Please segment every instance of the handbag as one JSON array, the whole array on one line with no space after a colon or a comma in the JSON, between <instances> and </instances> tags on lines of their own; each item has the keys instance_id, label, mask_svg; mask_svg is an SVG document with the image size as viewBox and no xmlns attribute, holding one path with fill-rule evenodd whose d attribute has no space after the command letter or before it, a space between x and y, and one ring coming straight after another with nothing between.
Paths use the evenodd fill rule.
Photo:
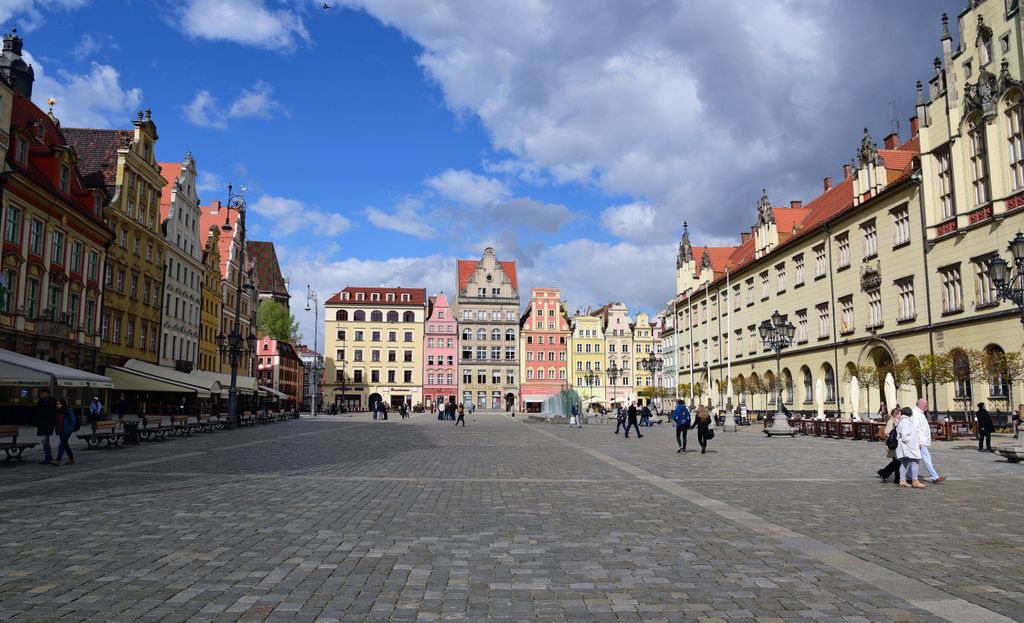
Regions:
<instances>
[{"instance_id":1,"label":"handbag","mask_svg":"<svg viewBox=\"0 0 1024 623\"><path fill-rule=\"evenodd\" d=\"M893 427L892 431L891 431L886 439L885 443L888 449L892 450L896 450L899 444L898 439L896 427Z\"/></svg>"},{"instance_id":2,"label":"handbag","mask_svg":"<svg viewBox=\"0 0 1024 623\"><path fill-rule=\"evenodd\" d=\"M715 435L715 431L713 427L709 427L705 435L705 439L708 440L713 439Z\"/></svg>"}]
</instances>

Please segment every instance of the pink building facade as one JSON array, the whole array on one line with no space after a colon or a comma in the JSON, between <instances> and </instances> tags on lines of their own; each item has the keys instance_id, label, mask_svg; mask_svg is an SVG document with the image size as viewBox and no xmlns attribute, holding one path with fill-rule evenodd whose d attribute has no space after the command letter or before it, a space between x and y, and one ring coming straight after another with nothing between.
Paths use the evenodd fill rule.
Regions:
<instances>
[{"instance_id":1,"label":"pink building facade","mask_svg":"<svg viewBox=\"0 0 1024 623\"><path fill-rule=\"evenodd\" d=\"M529 305L520 322L521 349L523 353L520 392L520 403L522 410L529 412L540 412L544 401L559 392L567 383L569 323L558 288L533 288Z\"/></svg>"},{"instance_id":2,"label":"pink building facade","mask_svg":"<svg viewBox=\"0 0 1024 623\"><path fill-rule=\"evenodd\" d=\"M453 317L447 297L441 292L435 297L430 297L428 315L425 326L424 337L423 405L428 410L436 411L438 403L457 401L458 387L458 367L457 363L458 345L458 337L457 320Z\"/></svg>"}]
</instances>

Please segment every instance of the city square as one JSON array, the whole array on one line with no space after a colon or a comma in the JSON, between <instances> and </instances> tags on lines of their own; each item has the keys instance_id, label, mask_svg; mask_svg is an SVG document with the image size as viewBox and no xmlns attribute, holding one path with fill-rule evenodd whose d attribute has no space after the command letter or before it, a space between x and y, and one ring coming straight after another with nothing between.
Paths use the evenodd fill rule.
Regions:
<instances>
[{"instance_id":1,"label":"city square","mask_svg":"<svg viewBox=\"0 0 1024 623\"><path fill-rule=\"evenodd\" d=\"M918 492L880 483L873 472L886 461L882 443L814 438L766 439L755 426L717 435L703 456L691 437L688 453L677 455L671 426L646 427L643 439L613 434L613 425L559 426L478 411L463 429L426 415L375 422L370 416L301 418L284 423L115 449L81 452L75 467L4 464L0 471L5 516L1 547L6 559L0 579L0 619L15 621L779 621L1008 621L1024 619L1019 525L1021 468L990 454L976 452L971 441L933 443L936 465L950 480Z\"/></svg>"}]
</instances>

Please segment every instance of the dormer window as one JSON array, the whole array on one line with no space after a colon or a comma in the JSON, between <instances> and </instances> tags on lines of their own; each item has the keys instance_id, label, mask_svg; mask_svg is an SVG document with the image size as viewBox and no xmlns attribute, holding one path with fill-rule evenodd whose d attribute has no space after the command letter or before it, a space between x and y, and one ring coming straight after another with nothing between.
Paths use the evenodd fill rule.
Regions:
<instances>
[{"instance_id":1,"label":"dormer window","mask_svg":"<svg viewBox=\"0 0 1024 623\"><path fill-rule=\"evenodd\" d=\"M390 302L394 302L395 298L393 293L387 293L386 296L386 301Z\"/></svg>"},{"instance_id":2,"label":"dormer window","mask_svg":"<svg viewBox=\"0 0 1024 623\"><path fill-rule=\"evenodd\" d=\"M406 293L401 295L401 301L404 302L409 302L410 300L410 295ZM443 318L443 312L441 312L441 318Z\"/></svg>"},{"instance_id":3,"label":"dormer window","mask_svg":"<svg viewBox=\"0 0 1024 623\"><path fill-rule=\"evenodd\" d=\"M343 294L342 292L342 300L349 300L349 294L348 292L344 292Z\"/></svg>"},{"instance_id":4,"label":"dormer window","mask_svg":"<svg viewBox=\"0 0 1024 623\"><path fill-rule=\"evenodd\" d=\"M371 293L371 301L379 301L379 293Z\"/></svg>"},{"instance_id":5,"label":"dormer window","mask_svg":"<svg viewBox=\"0 0 1024 623\"><path fill-rule=\"evenodd\" d=\"M65 164L61 164L59 174L59 188L62 192L67 193L69 192L70 175L70 168Z\"/></svg>"},{"instance_id":6,"label":"dormer window","mask_svg":"<svg viewBox=\"0 0 1024 623\"><path fill-rule=\"evenodd\" d=\"M363 301L364 299L364 293L360 292L356 293L356 300L359 301Z\"/></svg>"},{"instance_id":7,"label":"dormer window","mask_svg":"<svg viewBox=\"0 0 1024 623\"><path fill-rule=\"evenodd\" d=\"M15 156L17 161L21 163L26 163L27 155L27 142L24 138L18 137L16 141L16 147Z\"/></svg>"}]
</instances>

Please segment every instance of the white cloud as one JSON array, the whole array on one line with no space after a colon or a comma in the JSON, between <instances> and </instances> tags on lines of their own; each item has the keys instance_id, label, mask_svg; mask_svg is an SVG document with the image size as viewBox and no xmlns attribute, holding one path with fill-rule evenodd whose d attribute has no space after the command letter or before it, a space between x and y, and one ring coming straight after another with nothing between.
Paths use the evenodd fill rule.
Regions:
<instances>
[{"instance_id":1,"label":"white cloud","mask_svg":"<svg viewBox=\"0 0 1024 623\"><path fill-rule=\"evenodd\" d=\"M127 117L133 117L142 100L142 91L138 88L122 89L119 72L114 67L92 62L88 74L77 74L60 69L54 78L46 73L44 67L26 51L24 55L27 62L32 64L35 74L35 82L33 86L33 100L42 108L47 109L46 102L51 96L58 101L53 110L64 126L99 128L122 127Z\"/></svg>"},{"instance_id":2,"label":"white cloud","mask_svg":"<svg viewBox=\"0 0 1024 623\"><path fill-rule=\"evenodd\" d=\"M419 213L421 202L413 197L399 203L392 214L385 213L381 210L371 206L366 209L366 216L373 225L381 229L390 230L411 235L423 239L433 238L436 234L435 229L427 223Z\"/></svg>"},{"instance_id":3,"label":"white cloud","mask_svg":"<svg viewBox=\"0 0 1024 623\"><path fill-rule=\"evenodd\" d=\"M16 19L16 25L22 30L27 32L35 29L45 22L43 12L54 12L60 10L68 11L80 8L88 4L89 0L0 0L0 23L9 23Z\"/></svg>"},{"instance_id":4,"label":"white cloud","mask_svg":"<svg viewBox=\"0 0 1024 623\"><path fill-rule=\"evenodd\" d=\"M313 208L307 207L302 201L269 195L262 195L254 202L248 203L248 208L268 221L272 227L275 236L287 236L301 231L312 236L337 236L349 230L352 222L340 214L329 213Z\"/></svg>"},{"instance_id":5,"label":"white cloud","mask_svg":"<svg viewBox=\"0 0 1024 623\"><path fill-rule=\"evenodd\" d=\"M263 0L187 0L179 12L179 26L186 34L201 39L229 41L245 45L270 49L285 53L292 52L298 40L309 41L309 35L302 20L297 13L287 9L275 10L267 7Z\"/></svg>"},{"instance_id":6,"label":"white cloud","mask_svg":"<svg viewBox=\"0 0 1024 623\"><path fill-rule=\"evenodd\" d=\"M654 231L656 216L655 211L648 203L637 202L608 208L601 213L601 224L606 230L623 239L637 242L649 239L654 235Z\"/></svg>"},{"instance_id":7,"label":"white cloud","mask_svg":"<svg viewBox=\"0 0 1024 623\"><path fill-rule=\"evenodd\" d=\"M241 94L225 110L215 96L206 90L198 91L192 101L181 108L186 120L196 126L215 129L227 129L229 119L246 118L270 119L276 111L286 114L282 105L273 98L273 86L259 79L251 88L242 90Z\"/></svg>"},{"instance_id":8,"label":"white cloud","mask_svg":"<svg viewBox=\"0 0 1024 623\"><path fill-rule=\"evenodd\" d=\"M481 206L498 202L508 197L510 193L505 184L498 180L479 175L470 171L449 169L439 175L426 180L425 184L444 198L472 206Z\"/></svg>"},{"instance_id":9,"label":"white cloud","mask_svg":"<svg viewBox=\"0 0 1024 623\"><path fill-rule=\"evenodd\" d=\"M196 188L198 192L214 192L219 193L225 191L227 184L222 177L215 173L201 170L198 173L198 178L196 184Z\"/></svg>"}]
</instances>

